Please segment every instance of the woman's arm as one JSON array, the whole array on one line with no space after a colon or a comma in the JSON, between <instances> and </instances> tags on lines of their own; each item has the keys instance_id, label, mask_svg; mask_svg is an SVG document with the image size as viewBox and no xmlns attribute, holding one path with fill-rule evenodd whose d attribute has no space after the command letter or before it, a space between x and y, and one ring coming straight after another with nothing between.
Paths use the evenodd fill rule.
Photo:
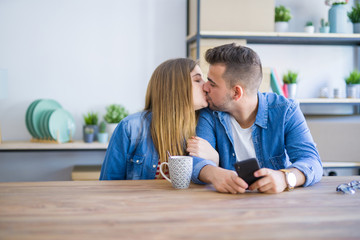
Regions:
<instances>
[{"instance_id":1,"label":"woman's arm","mask_svg":"<svg viewBox=\"0 0 360 240\"><path fill-rule=\"evenodd\" d=\"M201 138L196 136L197 137L193 137L187 140L187 152L189 152L189 155L194 156L213 161L216 165L217 167L219 164L219 155L217 151L211 146L209 142Z\"/></svg>"}]
</instances>

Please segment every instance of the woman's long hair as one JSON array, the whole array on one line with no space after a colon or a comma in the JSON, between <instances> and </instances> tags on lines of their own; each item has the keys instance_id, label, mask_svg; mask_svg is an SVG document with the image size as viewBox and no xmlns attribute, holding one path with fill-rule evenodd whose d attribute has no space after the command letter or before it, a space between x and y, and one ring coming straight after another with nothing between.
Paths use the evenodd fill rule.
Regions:
<instances>
[{"instance_id":1,"label":"woman's long hair","mask_svg":"<svg viewBox=\"0 0 360 240\"><path fill-rule=\"evenodd\" d=\"M195 135L196 121L195 112L193 102L192 83L190 73L198 63L190 59L182 58L178 58L165 61L157 67L151 77L147 90L145 104L145 110L152 113L152 118L150 130L154 145L159 154L160 162L165 162L167 158L167 150L173 155L186 155L186 139Z\"/></svg>"}]
</instances>

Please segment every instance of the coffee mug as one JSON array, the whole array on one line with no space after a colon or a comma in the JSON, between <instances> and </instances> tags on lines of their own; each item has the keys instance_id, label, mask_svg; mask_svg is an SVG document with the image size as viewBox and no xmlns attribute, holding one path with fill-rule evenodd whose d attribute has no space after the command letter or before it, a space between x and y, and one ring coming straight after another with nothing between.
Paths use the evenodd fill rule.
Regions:
<instances>
[{"instance_id":1,"label":"coffee mug","mask_svg":"<svg viewBox=\"0 0 360 240\"><path fill-rule=\"evenodd\" d=\"M188 188L190 183L193 167L193 158L188 156L172 156L168 158L168 162L165 162L161 163L160 168L159 168L162 175L167 181L171 182L173 187L177 189L184 189ZM170 177L170 179L166 176L162 170L164 164L168 165Z\"/></svg>"}]
</instances>

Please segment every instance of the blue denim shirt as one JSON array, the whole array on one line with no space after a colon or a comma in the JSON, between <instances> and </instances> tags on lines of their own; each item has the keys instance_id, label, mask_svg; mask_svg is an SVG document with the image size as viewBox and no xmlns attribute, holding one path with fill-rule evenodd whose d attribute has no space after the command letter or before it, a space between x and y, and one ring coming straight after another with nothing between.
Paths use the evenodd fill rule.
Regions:
<instances>
[{"instance_id":1,"label":"blue denim shirt","mask_svg":"<svg viewBox=\"0 0 360 240\"><path fill-rule=\"evenodd\" d=\"M100 180L127 180L150 179L155 179L159 158L158 152L157 152L153 143L150 131L151 113L140 112L130 115L121 121L116 128L110 140L101 170ZM193 157L194 165L199 162L215 165L213 162L199 158ZM196 171L194 166L194 173L198 175L201 168Z\"/></svg>"},{"instance_id":2,"label":"blue denim shirt","mask_svg":"<svg viewBox=\"0 0 360 240\"><path fill-rule=\"evenodd\" d=\"M252 127L252 138L256 154L260 167L270 168L276 170L287 168L296 168L305 174L306 180L303 186L308 186L320 181L323 173L322 163L320 157L305 120L297 102L283 97L273 93L258 93L258 111L254 125ZM206 140L219 152L220 160L220 167L227 169L234 170L234 164L236 160L230 117L228 113L203 109L200 114L200 118L197 127L197 135ZM197 162L197 168L205 167L206 163ZM193 176L194 182L200 183L198 176Z\"/></svg>"}]
</instances>

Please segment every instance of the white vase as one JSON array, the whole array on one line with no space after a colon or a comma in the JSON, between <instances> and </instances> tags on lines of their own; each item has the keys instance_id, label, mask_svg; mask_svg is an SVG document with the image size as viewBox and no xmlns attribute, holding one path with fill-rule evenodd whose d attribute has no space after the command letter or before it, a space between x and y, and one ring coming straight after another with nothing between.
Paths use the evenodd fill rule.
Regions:
<instances>
[{"instance_id":1,"label":"white vase","mask_svg":"<svg viewBox=\"0 0 360 240\"><path fill-rule=\"evenodd\" d=\"M295 83L291 84L287 84L288 94L288 98L295 99L296 97L297 88L297 84Z\"/></svg>"},{"instance_id":2,"label":"white vase","mask_svg":"<svg viewBox=\"0 0 360 240\"><path fill-rule=\"evenodd\" d=\"M106 130L107 134L108 133L109 137L110 139L114 131L118 124L119 123L107 123Z\"/></svg>"},{"instance_id":3,"label":"white vase","mask_svg":"<svg viewBox=\"0 0 360 240\"><path fill-rule=\"evenodd\" d=\"M289 23L287 22L275 22L275 32L287 32L289 27Z\"/></svg>"}]
</instances>

